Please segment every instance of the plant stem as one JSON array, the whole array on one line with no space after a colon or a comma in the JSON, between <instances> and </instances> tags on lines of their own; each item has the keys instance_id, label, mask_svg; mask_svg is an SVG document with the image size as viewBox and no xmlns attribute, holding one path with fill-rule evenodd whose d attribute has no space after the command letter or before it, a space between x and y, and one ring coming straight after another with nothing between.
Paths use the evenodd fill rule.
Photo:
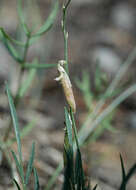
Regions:
<instances>
[{"instance_id":1,"label":"plant stem","mask_svg":"<svg viewBox=\"0 0 136 190\"><path fill-rule=\"evenodd\" d=\"M20 99L19 92L22 80L22 79L25 69L26 68L22 67L21 66L20 73L18 81L18 87L17 92L13 100L14 100L14 103L16 109L18 105L20 101ZM27 54L29 46L29 41L31 37L31 34L27 35L26 43L25 44L23 57L23 61L21 65L25 63L26 61ZM4 136L3 141L6 142L9 136L10 132L12 128L11 129L12 122L11 118L9 124L9 125L6 131Z\"/></svg>"},{"instance_id":2,"label":"plant stem","mask_svg":"<svg viewBox=\"0 0 136 190\"><path fill-rule=\"evenodd\" d=\"M64 58L67 64L65 64L65 69L67 73L69 72L68 65L68 32L66 30L66 18L67 14L66 16L67 12L67 9L71 1L72 0L68 0L68 1L65 6L64 4L62 9L63 9L62 25L62 29L64 37Z\"/></svg>"}]
</instances>

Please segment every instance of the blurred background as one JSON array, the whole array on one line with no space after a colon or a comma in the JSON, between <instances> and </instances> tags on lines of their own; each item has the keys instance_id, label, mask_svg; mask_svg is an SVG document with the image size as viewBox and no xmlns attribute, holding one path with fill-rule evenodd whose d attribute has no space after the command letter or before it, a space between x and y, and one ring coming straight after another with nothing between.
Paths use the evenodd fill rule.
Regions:
<instances>
[{"instance_id":1,"label":"blurred background","mask_svg":"<svg viewBox=\"0 0 136 190\"><path fill-rule=\"evenodd\" d=\"M68 44L69 62L70 75L77 105L77 111L76 116L78 129L82 126L87 119L88 114L90 114L99 100L101 99L108 86L113 79L120 68L124 64L128 57L134 50L136 42L136 0L72 0L68 10L67 21L67 30L69 34ZM64 107L66 104L61 85L57 83L54 79L58 75L56 67L47 69L38 69L32 84L24 98L20 103L17 110L21 128L35 118L36 122L34 129L23 139L23 152L25 161L28 159L29 147L31 147L32 141L36 141L36 156L35 167L37 168L40 179L41 188L43 190L48 180L63 157L64 115ZM136 154L135 150L136 142L136 92L123 102L117 109L112 112L100 126L103 126L103 130L90 137L82 148L85 172L91 179L92 184L98 183L100 189L109 190L114 190L118 188L121 180L119 153L122 154L127 169L136 162ZM50 64L55 63L64 58L64 49L63 34L61 28L62 11L61 10L63 1L60 0L60 7L53 27L29 48L26 61L31 62L36 56L40 63L46 63ZM9 111L7 99L4 88L4 82L9 81L10 87L14 96L17 90L20 71L18 65L9 54L2 42L0 42L0 112L1 116L0 121L0 132L2 137L9 121ZM24 41L25 37L19 22L17 11L17 4L15 0L0 0L0 27L4 28L7 33L16 39ZM53 1L47 0L31 0L29 1L23 1L25 17L28 25L36 30L42 25L49 15ZM113 99L132 84L136 83L136 60L135 56L130 66L119 82L118 87L111 96L104 104L100 111L101 112L108 106ZM1 163L0 172L0 178L3 179L0 188L5 189L10 188L12 182L8 178L8 173ZM63 175L61 174L52 189L60 189L63 179ZM135 176L131 179L128 190L136 190L136 181ZM16 149L16 144L13 144L13 148ZM92 127L90 122L87 127ZM24 72L24 78L28 75Z\"/></svg>"}]
</instances>

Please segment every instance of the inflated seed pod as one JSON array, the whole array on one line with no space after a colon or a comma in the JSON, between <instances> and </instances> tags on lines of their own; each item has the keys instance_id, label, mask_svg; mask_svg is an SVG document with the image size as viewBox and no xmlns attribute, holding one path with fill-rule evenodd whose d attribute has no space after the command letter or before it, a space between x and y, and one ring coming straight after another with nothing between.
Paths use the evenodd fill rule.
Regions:
<instances>
[{"instance_id":1,"label":"inflated seed pod","mask_svg":"<svg viewBox=\"0 0 136 190\"><path fill-rule=\"evenodd\" d=\"M63 67L63 66L65 63L64 59L63 61L62 59L60 62L59 60L58 66L58 70L60 74L61 75L54 80L59 81L60 81L62 85L63 89L67 102L72 109L73 113L77 112L76 111L76 105L73 93L72 86L71 82L68 75Z\"/></svg>"}]
</instances>

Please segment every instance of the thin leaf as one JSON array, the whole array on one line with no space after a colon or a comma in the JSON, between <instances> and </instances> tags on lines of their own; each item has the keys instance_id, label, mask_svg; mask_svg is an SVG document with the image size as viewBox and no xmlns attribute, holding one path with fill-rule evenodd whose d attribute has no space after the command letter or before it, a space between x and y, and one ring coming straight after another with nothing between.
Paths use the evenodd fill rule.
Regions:
<instances>
[{"instance_id":1,"label":"thin leaf","mask_svg":"<svg viewBox=\"0 0 136 190\"><path fill-rule=\"evenodd\" d=\"M39 190L40 188L38 175L36 169L34 167L33 171L34 169L34 180L35 178L34 186L34 190Z\"/></svg>"},{"instance_id":2,"label":"thin leaf","mask_svg":"<svg viewBox=\"0 0 136 190\"><path fill-rule=\"evenodd\" d=\"M11 94L10 90L7 83L6 84L6 90L8 98L10 108L12 119L15 132L17 143L19 156L21 163L22 161L22 153L21 146L20 133L19 129L17 116L15 108Z\"/></svg>"},{"instance_id":3,"label":"thin leaf","mask_svg":"<svg viewBox=\"0 0 136 190\"><path fill-rule=\"evenodd\" d=\"M22 0L17 0L17 9L20 20L22 26L26 35L29 35L30 33L28 28L25 22L25 20L22 8Z\"/></svg>"},{"instance_id":4,"label":"thin leaf","mask_svg":"<svg viewBox=\"0 0 136 190\"><path fill-rule=\"evenodd\" d=\"M58 0L56 0L56 1L51 12L49 16L43 25L43 27L42 25L38 32L33 35L32 38L38 36L40 36L49 30L53 24L57 14L59 6Z\"/></svg>"},{"instance_id":5,"label":"thin leaf","mask_svg":"<svg viewBox=\"0 0 136 190\"><path fill-rule=\"evenodd\" d=\"M125 168L124 165L123 160L121 154L120 155L120 159L122 172L122 180L124 180L126 176Z\"/></svg>"},{"instance_id":6,"label":"thin leaf","mask_svg":"<svg viewBox=\"0 0 136 190\"><path fill-rule=\"evenodd\" d=\"M93 189L94 190L96 190L97 186L97 183Z\"/></svg>"},{"instance_id":7,"label":"thin leaf","mask_svg":"<svg viewBox=\"0 0 136 190\"><path fill-rule=\"evenodd\" d=\"M123 179L120 187L119 190L126 190L126 186L131 178L135 173L136 171L136 162L129 170L129 171L126 175L124 179Z\"/></svg>"},{"instance_id":8,"label":"thin leaf","mask_svg":"<svg viewBox=\"0 0 136 190\"><path fill-rule=\"evenodd\" d=\"M65 165L64 172L64 179L63 188L61 189L65 190L74 189L71 187L74 187L74 177L73 162L73 155L71 147L68 148L70 149L64 147L64 158L65 162L64 167Z\"/></svg>"},{"instance_id":9,"label":"thin leaf","mask_svg":"<svg viewBox=\"0 0 136 190\"><path fill-rule=\"evenodd\" d=\"M77 149L76 157L75 166L75 181L77 185L77 190L81 190L85 188L84 173L82 165L82 161L81 154L79 149Z\"/></svg>"},{"instance_id":10,"label":"thin leaf","mask_svg":"<svg viewBox=\"0 0 136 190\"><path fill-rule=\"evenodd\" d=\"M25 182L26 186L28 184L29 178L31 174L34 160L35 152L35 145L33 142L32 146L32 150L30 156L29 162L28 163L26 175Z\"/></svg>"},{"instance_id":11,"label":"thin leaf","mask_svg":"<svg viewBox=\"0 0 136 190\"><path fill-rule=\"evenodd\" d=\"M20 65L24 68L31 69L32 68L41 69L45 69L53 67L57 67L58 64L39 64L31 63L29 64L28 63Z\"/></svg>"},{"instance_id":12,"label":"thin leaf","mask_svg":"<svg viewBox=\"0 0 136 190\"><path fill-rule=\"evenodd\" d=\"M2 29L0 30L1 38L5 46L10 54L17 62L22 63L22 59L20 57L19 53L17 51L10 42L7 36L7 34L6 36L4 32Z\"/></svg>"},{"instance_id":13,"label":"thin leaf","mask_svg":"<svg viewBox=\"0 0 136 190\"><path fill-rule=\"evenodd\" d=\"M3 36L5 36L6 39L10 41L10 42L15 44L19 46L25 46L25 43L23 43L13 38L7 34L3 28L0 28L0 30Z\"/></svg>"},{"instance_id":14,"label":"thin leaf","mask_svg":"<svg viewBox=\"0 0 136 190\"><path fill-rule=\"evenodd\" d=\"M72 122L70 118L70 116L68 112L66 106L65 109L65 114L66 128L68 136L69 143L72 147L73 144L72 135L72 123L70 122Z\"/></svg>"},{"instance_id":15,"label":"thin leaf","mask_svg":"<svg viewBox=\"0 0 136 190\"><path fill-rule=\"evenodd\" d=\"M23 168L21 164L16 156L16 155L13 150L11 152L16 164L16 166L22 181L24 184L24 175Z\"/></svg>"},{"instance_id":16,"label":"thin leaf","mask_svg":"<svg viewBox=\"0 0 136 190\"><path fill-rule=\"evenodd\" d=\"M65 131L64 144L64 151L63 155L64 159L64 167L68 167L67 166L71 160L71 164L73 164L73 146L71 146L69 142L67 130Z\"/></svg>"},{"instance_id":17,"label":"thin leaf","mask_svg":"<svg viewBox=\"0 0 136 190\"><path fill-rule=\"evenodd\" d=\"M22 190L21 189L18 183L14 178L13 181L16 186L18 190Z\"/></svg>"},{"instance_id":18,"label":"thin leaf","mask_svg":"<svg viewBox=\"0 0 136 190\"><path fill-rule=\"evenodd\" d=\"M65 117L66 125L64 141L64 151L63 155L64 161L64 177L63 190L66 190L73 189L74 185L74 171L73 154L73 150L72 133L72 128L70 119L69 114L66 108L65 109Z\"/></svg>"}]
</instances>

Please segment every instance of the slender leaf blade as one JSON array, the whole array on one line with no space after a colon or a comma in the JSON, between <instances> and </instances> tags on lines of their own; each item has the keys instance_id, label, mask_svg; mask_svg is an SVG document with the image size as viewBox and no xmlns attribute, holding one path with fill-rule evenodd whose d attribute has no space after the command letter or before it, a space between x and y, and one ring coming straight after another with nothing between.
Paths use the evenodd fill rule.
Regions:
<instances>
[{"instance_id":1,"label":"slender leaf blade","mask_svg":"<svg viewBox=\"0 0 136 190\"><path fill-rule=\"evenodd\" d=\"M18 183L14 178L13 181L16 186L18 190L22 190L21 189Z\"/></svg>"},{"instance_id":2,"label":"slender leaf blade","mask_svg":"<svg viewBox=\"0 0 136 190\"><path fill-rule=\"evenodd\" d=\"M120 186L119 190L126 190L126 186L133 175L135 174L136 170L136 162L129 170L124 179L122 179L122 182Z\"/></svg>"},{"instance_id":3,"label":"slender leaf blade","mask_svg":"<svg viewBox=\"0 0 136 190\"><path fill-rule=\"evenodd\" d=\"M97 183L93 189L94 190L96 190L97 186Z\"/></svg>"},{"instance_id":4,"label":"slender leaf blade","mask_svg":"<svg viewBox=\"0 0 136 190\"><path fill-rule=\"evenodd\" d=\"M18 0L17 3L17 9L20 20L20 21L25 33L27 34L25 35L29 35L29 30L25 22L25 20L22 7L22 0Z\"/></svg>"},{"instance_id":5,"label":"slender leaf blade","mask_svg":"<svg viewBox=\"0 0 136 190\"><path fill-rule=\"evenodd\" d=\"M29 63L31 64L27 63L26 64L22 64L22 67L25 68L30 69L34 68L39 69L45 69L55 67L57 67L58 64L43 64Z\"/></svg>"},{"instance_id":6,"label":"slender leaf blade","mask_svg":"<svg viewBox=\"0 0 136 190\"><path fill-rule=\"evenodd\" d=\"M7 34L5 30L1 27L0 29L1 35L2 33L1 37L2 39L2 35L6 37L4 38L8 38L6 39L10 41L10 42L15 44L19 46L25 46L25 43L23 43L13 38Z\"/></svg>"},{"instance_id":7,"label":"slender leaf blade","mask_svg":"<svg viewBox=\"0 0 136 190\"><path fill-rule=\"evenodd\" d=\"M38 32L33 35L32 37L40 36L49 30L53 24L57 14L59 6L58 0L56 0L56 1L51 12L49 16L43 25L43 27L42 25Z\"/></svg>"},{"instance_id":8,"label":"slender leaf blade","mask_svg":"<svg viewBox=\"0 0 136 190\"><path fill-rule=\"evenodd\" d=\"M35 178L34 185L34 190L39 190L40 188L38 175L36 169L35 168L33 169L34 173L34 180Z\"/></svg>"},{"instance_id":9,"label":"slender leaf blade","mask_svg":"<svg viewBox=\"0 0 136 190\"><path fill-rule=\"evenodd\" d=\"M81 154L79 149L78 147L76 155L75 168L75 182L77 185L77 190L79 190L84 189L85 185L84 177L84 173L83 169L82 162Z\"/></svg>"},{"instance_id":10,"label":"slender leaf blade","mask_svg":"<svg viewBox=\"0 0 136 190\"><path fill-rule=\"evenodd\" d=\"M15 152L12 150L11 152L16 164L17 169L21 178L22 182L24 182L24 175L23 168L21 164L16 156Z\"/></svg>"},{"instance_id":11,"label":"slender leaf blade","mask_svg":"<svg viewBox=\"0 0 136 190\"><path fill-rule=\"evenodd\" d=\"M14 59L15 60L20 63L22 63L22 59L21 59L19 54L12 44L11 43L8 38L8 37L2 29L0 29L1 39L3 42L9 53Z\"/></svg>"},{"instance_id":12,"label":"slender leaf blade","mask_svg":"<svg viewBox=\"0 0 136 190\"><path fill-rule=\"evenodd\" d=\"M8 98L9 105L11 113L13 124L15 132L17 143L19 156L21 163L22 161L22 156L21 143L20 134L18 122L16 110L14 105L10 90L8 85L6 82L6 90Z\"/></svg>"},{"instance_id":13,"label":"slender leaf blade","mask_svg":"<svg viewBox=\"0 0 136 190\"><path fill-rule=\"evenodd\" d=\"M70 118L70 116L66 107L65 107L64 111L65 109L65 117L66 125L66 129L68 136L68 140L70 145L73 146L72 133L72 122Z\"/></svg>"},{"instance_id":14,"label":"slender leaf blade","mask_svg":"<svg viewBox=\"0 0 136 190\"><path fill-rule=\"evenodd\" d=\"M26 186L28 184L29 178L31 174L33 166L34 159L35 153L35 145L33 142L32 146L32 150L30 156L29 162L28 163L26 175L25 182Z\"/></svg>"},{"instance_id":15,"label":"slender leaf blade","mask_svg":"<svg viewBox=\"0 0 136 190\"><path fill-rule=\"evenodd\" d=\"M122 180L124 180L126 176L126 174L123 160L121 154L120 155L120 159L122 172Z\"/></svg>"}]
</instances>

